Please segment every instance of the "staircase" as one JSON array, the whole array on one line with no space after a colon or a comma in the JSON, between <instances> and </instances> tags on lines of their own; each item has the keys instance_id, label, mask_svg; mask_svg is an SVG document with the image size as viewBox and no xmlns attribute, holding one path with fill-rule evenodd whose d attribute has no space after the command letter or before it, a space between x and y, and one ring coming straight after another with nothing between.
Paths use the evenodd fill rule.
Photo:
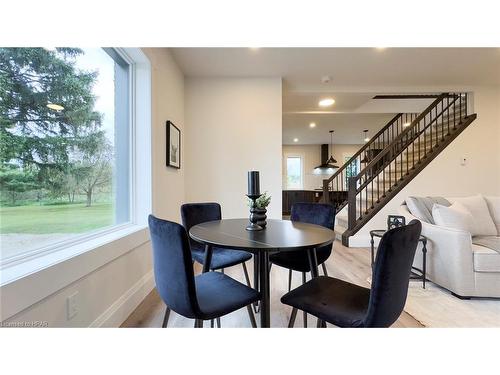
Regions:
<instances>
[{"instance_id":1,"label":"staircase","mask_svg":"<svg viewBox=\"0 0 500 375\"><path fill-rule=\"evenodd\" d=\"M468 115L468 93L444 93L434 96L435 100L421 113L399 113L387 124L329 179L323 181L323 201L332 204L336 207L337 215L336 231L342 234L342 241L345 246L349 246L349 237L357 232L405 186L417 175L469 125L477 118L476 114Z\"/></svg>"}]
</instances>

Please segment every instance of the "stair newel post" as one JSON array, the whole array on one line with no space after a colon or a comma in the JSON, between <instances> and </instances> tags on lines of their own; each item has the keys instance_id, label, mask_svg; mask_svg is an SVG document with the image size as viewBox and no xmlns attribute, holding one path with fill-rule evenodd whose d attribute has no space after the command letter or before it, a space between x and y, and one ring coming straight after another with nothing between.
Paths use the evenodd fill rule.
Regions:
<instances>
[{"instance_id":1,"label":"stair newel post","mask_svg":"<svg viewBox=\"0 0 500 375\"><path fill-rule=\"evenodd\" d=\"M355 227L356 219L356 198L357 182L357 178L355 177L349 177L348 182L348 229L351 230Z\"/></svg>"}]
</instances>

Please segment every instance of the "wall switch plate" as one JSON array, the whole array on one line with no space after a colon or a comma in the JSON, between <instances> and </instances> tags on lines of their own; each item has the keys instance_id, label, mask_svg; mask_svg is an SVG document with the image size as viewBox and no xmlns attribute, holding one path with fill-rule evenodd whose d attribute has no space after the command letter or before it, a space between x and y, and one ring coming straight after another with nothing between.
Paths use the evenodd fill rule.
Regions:
<instances>
[{"instance_id":1,"label":"wall switch plate","mask_svg":"<svg viewBox=\"0 0 500 375\"><path fill-rule=\"evenodd\" d=\"M75 317L78 313L78 292L76 292L67 297L67 319L70 320Z\"/></svg>"}]
</instances>

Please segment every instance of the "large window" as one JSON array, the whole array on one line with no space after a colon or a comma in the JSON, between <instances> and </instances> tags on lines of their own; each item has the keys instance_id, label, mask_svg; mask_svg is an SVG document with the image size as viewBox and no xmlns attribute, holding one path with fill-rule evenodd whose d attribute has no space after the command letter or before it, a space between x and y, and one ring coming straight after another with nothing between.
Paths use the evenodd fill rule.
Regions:
<instances>
[{"instance_id":1,"label":"large window","mask_svg":"<svg viewBox=\"0 0 500 375\"><path fill-rule=\"evenodd\" d=\"M286 165L287 189L302 189L303 187L302 162L302 158L299 156L286 156Z\"/></svg>"},{"instance_id":2,"label":"large window","mask_svg":"<svg viewBox=\"0 0 500 375\"><path fill-rule=\"evenodd\" d=\"M84 48L0 48L0 222L1 260L5 261L81 237L105 230L130 221L130 154L129 66L114 49Z\"/></svg>"}]
</instances>

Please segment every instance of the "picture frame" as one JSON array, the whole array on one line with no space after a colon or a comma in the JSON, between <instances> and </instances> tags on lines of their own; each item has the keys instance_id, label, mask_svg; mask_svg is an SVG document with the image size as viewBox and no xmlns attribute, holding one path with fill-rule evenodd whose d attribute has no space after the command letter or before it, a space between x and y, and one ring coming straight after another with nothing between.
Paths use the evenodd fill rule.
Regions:
<instances>
[{"instance_id":1,"label":"picture frame","mask_svg":"<svg viewBox=\"0 0 500 375\"><path fill-rule=\"evenodd\" d=\"M173 168L180 169L181 167L181 133L180 129L175 126L169 119L166 123L166 165Z\"/></svg>"},{"instance_id":2,"label":"picture frame","mask_svg":"<svg viewBox=\"0 0 500 375\"><path fill-rule=\"evenodd\" d=\"M406 220L404 216L396 215L388 215L387 224L387 229L390 230L397 227L405 226L406 224Z\"/></svg>"}]
</instances>

